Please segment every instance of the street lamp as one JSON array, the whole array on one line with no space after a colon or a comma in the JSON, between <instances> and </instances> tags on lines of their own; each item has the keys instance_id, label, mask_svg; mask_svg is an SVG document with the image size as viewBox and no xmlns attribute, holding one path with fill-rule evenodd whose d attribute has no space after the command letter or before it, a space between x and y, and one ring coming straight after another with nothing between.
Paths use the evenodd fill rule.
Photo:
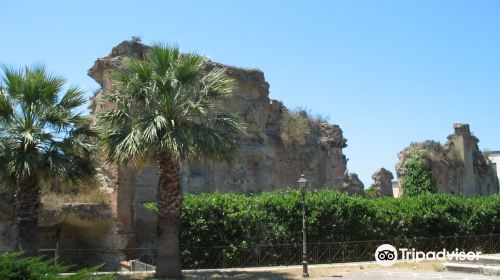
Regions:
<instances>
[{"instance_id":1,"label":"street lamp","mask_svg":"<svg viewBox=\"0 0 500 280\"><path fill-rule=\"evenodd\" d=\"M300 188L302 199L302 223L303 245L303 251L302 258L303 272L302 277L305 278L309 277L308 268L307 256L306 235L306 217L305 196L305 192L308 184L308 180L305 177L303 173L298 181L298 183Z\"/></svg>"}]
</instances>

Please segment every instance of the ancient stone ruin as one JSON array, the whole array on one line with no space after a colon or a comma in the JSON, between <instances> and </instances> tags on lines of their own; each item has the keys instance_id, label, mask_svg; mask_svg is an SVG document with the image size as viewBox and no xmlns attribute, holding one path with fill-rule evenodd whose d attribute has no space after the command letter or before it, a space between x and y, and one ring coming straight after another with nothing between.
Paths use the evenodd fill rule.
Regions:
<instances>
[{"instance_id":1,"label":"ancient stone ruin","mask_svg":"<svg viewBox=\"0 0 500 280\"><path fill-rule=\"evenodd\" d=\"M38 229L40 249L53 249L58 248L63 250L59 256L69 263L73 261L83 264L87 263L93 265L100 263L106 263L106 269L117 269L116 264L125 256L119 252L111 253L113 249L120 248L115 238L118 226L113 218L109 205L100 203L65 203L57 206L51 205L44 205L40 208ZM6 192L0 192L0 251L7 251L16 250L17 234L16 226L14 218L13 195ZM84 249L97 248L104 250L110 250L110 253L97 254L86 255L74 250L79 248ZM55 252L52 250L45 250L40 253L49 257L53 257Z\"/></svg>"},{"instance_id":2,"label":"ancient stone ruin","mask_svg":"<svg viewBox=\"0 0 500 280\"><path fill-rule=\"evenodd\" d=\"M181 183L184 193L223 192L257 193L282 188L295 188L299 177L303 172L307 177L311 188L324 187L352 194L363 195L364 185L355 173L347 173L347 160L342 150L347 146L340 127L313 118L303 111L293 115L280 101L269 99L269 85L260 70L239 68L211 62L208 67L226 68L229 76L235 79L236 85L231 95L221 100L218 105L221 111L238 114L247 124L247 135L241 139L241 148L231 163L212 162L198 163L183 163L181 173ZM40 244L44 247L77 248L83 246L116 250L137 247L153 248L156 237L156 216L144 209L143 203L156 200L157 177L155 164L138 167L102 163L98 170L99 187L110 194L110 205L76 203L64 205L59 209L43 208L40 217ZM413 151L424 151L426 164L432 169L433 177L440 191L468 195L482 195L498 193L498 181L493 165L478 148L478 139L471 133L468 124L454 124L455 132L448 137L448 142L444 145L431 141L413 144L399 153L399 162L396 168L399 182L403 181L405 161ZM111 54L96 61L88 74L102 86L93 98L91 107L93 116L112 105L103 101L103 95L113 89L110 74L119 68L125 57L143 58L150 48L137 40L123 42L113 48ZM0 193L0 250L13 250L16 238L12 210L13 196ZM375 184L380 186L375 196L393 196L392 173L382 167L372 175ZM286 118L299 118L300 132L286 134L284 122ZM111 259L124 259L121 255L106 256Z\"/></svg>"},{"instance_id":3,"label":"ancient stone ruin","mask_svg":"<svg viewBox=\"0 0 500 280\"><path fill-rule=\"evenodd\" d=\"M462 194L466 196L495 194L499 192L499 184L494 166L491 162L479 149L478 144L479 140L471 132L468 124L456 123L454 126L454 133L448 136L448 141L443 145L434 141L428 141L412 144L399 153L399 161L396 167L399 186L404 178L404 169L405 163L412 152L419 151L423 151L425 155L425 164L431 168L434 179L439 191L444 192L458 194Z\"/></svg>"},{"instance_id":4,"label":"ancient stone ruin","mask_svg":"<svg viewBox=\"0 0 500 280\"><path fill-rule=\"evenodd\" d=\"M350 195L362 195L364 191L364 185L356 173L350 173L345 175L343 184L341 186L339 190L346 193Z\"/></svg>"},{"instance_id":5,"label":"ancient stone ruin","mask_svg":"<svg viewBox=\"0 0 500 280\"><path fill-rule=\"evenodd\" d=\"M391 172L384 168L379 168L372 176L373 181L374 179L374 184L377 185L376 195L377 197L384 196L392 197L394 196L392 184L392 180L394 179L393 175Z\"/></svg>"},{"instance_id":6,"label":"ancient stone ruin","mask_svg":"<svg viewBox=\"0 0 500 280\"><path fill-rule=\"evenodd\" d=\"M242 147L231 163L184 163L181 170L181 184L184 192L194 193L209 192L232 192L255 193L288 187L296 187L298 178L303 172L308 178L310 188L324 187L337 189L345 185L347 160L342 151L347 145L339 126L313 120L303 113L299 117L307 119L305 133L298 142L291 139L284 141L281 124L284 115L288 112L281 102L269 98L269 85L260 70L239 68L211 62L210 67L227 68L227 74L237 82L231 95L221 100L218 105L221 111L238 114L247 125L247 134L242 140ZM157 183L156 167L152 165L139 168L113 165L107 166L102 165L100 178L112 191L112 205L113 213L122 225L119 231L122 237L124 248L136 241L141 244L155 235L155 217L144 209L143 202L155 200ZM125 41L114 47L110 55L97 60L88 73L103 87L93 97L92 111L94 115L108 106L102 99L102 95L113 88L109 74L120 67L120 62L126 57L143 58L150 48L137 40ZM140 228L141 232L135 232L135 228Z\"/></svg>"}]
</instances>

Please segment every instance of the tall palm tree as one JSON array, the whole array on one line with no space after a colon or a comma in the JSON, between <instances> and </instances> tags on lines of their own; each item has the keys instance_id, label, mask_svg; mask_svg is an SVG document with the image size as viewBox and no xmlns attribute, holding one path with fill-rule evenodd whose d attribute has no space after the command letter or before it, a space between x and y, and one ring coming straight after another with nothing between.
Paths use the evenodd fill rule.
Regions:
<instances>
[{"instance_id":1,"label":"tall palm tree","mask_svg":"<svg viewBox=\"0 0 500 280\"><path fill-rule=\"evenodd\" d=\"M43 66L26 67L19 69L14 69L3 66L3 74L0 86L0 177L2 181L15 189L15 211L18 234L17 248L30 257L38 253L37 235L38 217L40 202L40 187L43 182L68 179L75 181L87 178L94 174L95 170L88 156L92 148L87 136L92 135L88 129L89 120L77 110L86 102L82 91L75 87L70 87L63 93L65 78L48 74Z\"/></svg>"},{"instance_id":2,"label":"tall palm tree","mask_svg":"<svg viewBox=\"0 0 500 280\"><path fill-rule=\"evenodd\" d=\"M182 54L177 47L170 47L157 44L153 46L144 59L127 59L123 61L123 67L113 75L113 90L105 95L106 100L114 104L113 108L100 114L98 118L98 123L102 130L102 140L107 152L108 160L112 162L129 163L155 162L158 166L158 179L157 201L159 210L157 231L158 237L158 248L156 273L158 277L181 278L181 264L179 246L179 220L182 202L182 194L180 184L180 170L181 162L193 160L228 159L238 147L238 137L244 131L241 123L232 115L218 112L214 105L217 99L230 93L233 81L225 74L225 69L208 69L206 57L195 54Z\"/></svg>"}]
</instances>

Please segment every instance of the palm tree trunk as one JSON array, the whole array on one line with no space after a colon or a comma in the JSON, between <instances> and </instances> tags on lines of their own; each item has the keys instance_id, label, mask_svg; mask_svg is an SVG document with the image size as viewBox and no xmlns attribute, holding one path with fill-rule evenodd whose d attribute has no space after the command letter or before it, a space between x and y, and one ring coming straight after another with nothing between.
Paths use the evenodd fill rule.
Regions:
<instances>
[{"instance_id":1,"label":"palm tree trunk","mask_svg":"<svg viewBox=\"0 0 500 280\"><path fill-rule=\"evenodd\" d=\"M39 187L37 183L37 178L36 174L32 174L25 177L19 181L16 196L16 221L18 234L17 239L17 249L23 252L24 256L34 256L38 255L38 216L40 204L40 198Z\"/></svg>"},{"instance_id":2,"label":"palm tree trunk","mask_svg":"<svg viewBox=\"0 0 500 280\"><path fill-rule=\"evenodd\" d=\"M180 185L180 164L178 160L166 152L158 152L159 177L157 197L158 209L158 223L157 227L158 241L157 254L156 277L169 278L173 278L177 279L182 277L181 268L180 247L179 249L180 214L182 203L182 193Z\"/></svg>"}]
</instances>

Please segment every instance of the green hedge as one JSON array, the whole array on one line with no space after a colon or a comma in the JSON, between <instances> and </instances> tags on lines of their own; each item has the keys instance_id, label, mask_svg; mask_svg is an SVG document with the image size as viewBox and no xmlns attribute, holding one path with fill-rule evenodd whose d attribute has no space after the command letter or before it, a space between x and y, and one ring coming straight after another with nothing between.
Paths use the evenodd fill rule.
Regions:
<instances>
[{"instance_id":1,"label":"green hedge","mask_svg":"<svg viewBox=\"0 0 500 280\"><path fill-rule=\"evenodd\" d=\"M306 200L308 211L307 215L308 243L323 242L395 239L448 236L495 234L500 234L500 195L467 198L445 194L426 194L414 197L368 199L325 190L307 193ZM237 194L225 194L215 193L185 196L181 219L181 247L237 246L256 244L288 244L301 242L301 203L299 193L295 191L287 192L280 191L248 196ZM150 203L146 207L154 210L154 203Z\"/></svg>"}]
</instances>

